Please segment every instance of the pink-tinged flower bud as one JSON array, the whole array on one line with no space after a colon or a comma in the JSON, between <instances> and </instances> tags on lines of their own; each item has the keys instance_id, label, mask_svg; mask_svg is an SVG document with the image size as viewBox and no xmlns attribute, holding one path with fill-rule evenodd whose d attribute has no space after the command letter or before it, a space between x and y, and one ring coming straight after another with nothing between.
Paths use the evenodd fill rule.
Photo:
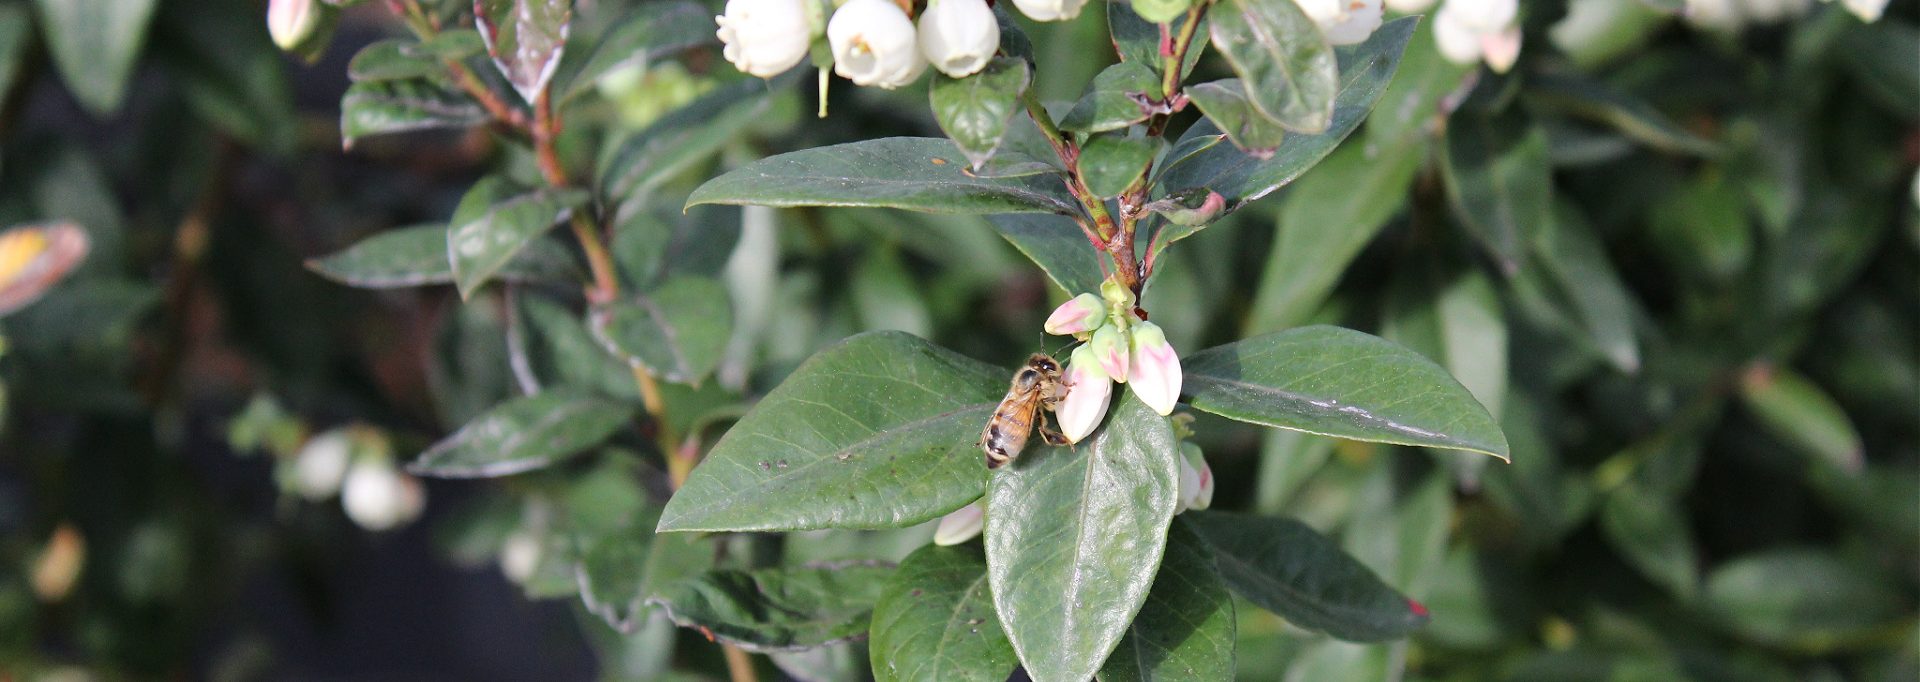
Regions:
<instances>
[{"instance_id":1,"label":"pink-tinged flower bud","mask_svg":"<svg viewBox=\"0 0 1920 682\"><path fill-rule=\"evenodd\" d=\"M1214 489L1214 478L1200 448L1191 442L1183 442L1180 447L1182 471L1181 488L1182 499L1186 509L1203 510L1210 507ZM1188 477L1191 472L1193 479L1192 487L1188 487Z\"/></svg>"},{"instance_id":2,"label":"pink-tinged flower bud","mask_svg":"<svg viewBox=\"0 0 1920 682\"><path fill-rule=\"evenodd\" d=\"M390 462L374 457L364 457L349 470L342 487L342 503L348 517L363 528L375 532L388 530L412 521L419 516L425 505L424 489L418 479L398 471Z\"/></svg>"},{"instance_id":3,"label":"pink-tinged flower bud","mask_svg":"<svg viewBox=\"0 0 1920 682\"><path fill-rule=\"evenodd\" d=\"M977 536L982 532L984 515L983 502L975 501L943 517L938 524L933 540L936 545L949 546L961 544Z\"/></svg>"},{"instance_id":4,"label":"pink-tinged flower bud","mask_svg":"<svg viewBox=\"0 0 1920 682\"><path fill-rule=\"evenodd\" d=\"M1044 326L1046 333L1057 335L1071 335L1090 332L1100 327L1105 319L1105 312L1100 297L1090 293L1082 293L1062 304L1051 313Z\"/></svg>"},{"instance_id":5,"label":"pink-tinged flower bud","mask_svg":"<svg viewBox=\"0 0 1920 682\"><path fill-rule=\"evenodd\" d=\"M1163 199L1152 202L1143 207L1147 211L1162 215L1170 222L1185 226L1199 226L1208 224L1220 216L1224 208L1224 197L1218 193L1205 188L1190 188L1173 194Z\"/></svg>"},{"instance_id":6,"label":"pink-tinged flower bud","mask_svg":"<svg viewBox=\"0 0 1920 682\"><path fill-rule=\"evenodd\" d=\"M1503 74L1509 71L1516 61L1521 48L1522 38L1520 27L1513 25L1500 32L1482 36L1480 40L1483 57L1486 63L1494 72Z\"/></svg>"},{"instance_id":7,"label":"pink-tinged flower bud","mask_svg":"<svg viewBox=\"0 0 1920 682\"><path fill-rule=\"evenodd\" d=\"M741 71L762 78L772 78L794 67L807 57L815 32L809 13L809 0L728 0L724 14L716 17L718 28L716 34L723 44L723 56Z\"/></svg>"},{"instance_id":8,"label":"pink-tinged flower bud","mask_svg":"<svg viewBox=\"0 0 1920 682\"><path fill-rule=\"evenodd\" d=\"M1102 421L1109 407L1112 390L1112 382L1090 345L1080 345L1070 356L1063 379L1068 386L1066 396L1055 409L1055 415L1064 436L1071 442L1078 442L1092 433Z\"/></svg>"},{"instance_id":9,"label":"pink-tinged flower bud","mask_svg":"<svg viewBox=\"0 0 1920 682\"><path fill-rule=\"evenodd\" d=\"M294 51L310 38L319 26L323 10L320 0L270 0L267 14L269 33L276 46L285 51Z\"/></svg>"},{"instance_id":10,"label":"pink-tinged flower bud","mask_svg":"<svg viewBox=\"0 0 1920 682\"><path fill-rule=\"evenodd\" d=\"M1112 380L1124 383L1128 380L1131 356L1127 332L1116 325L1109 324L1099 327L1085 346L1101 367ZM1074 357L1080 356L1077 350Z\"/></svg>"},{"instance_id":11,"label":"pink-tinged flower bud","mask_svg":"<svg viewBox=\"0 0 1920 682\"><path fill-rule=\"evenodd\" d=\"M1297 6L1320 27L1330 45L1348 45L1362 43L1382 24L1382 9L1380 0L1295 0Z\"/></svg>"},{"instance_id":12,"label":"pink-tinged flower bud","mask_svg":"<svg viewBox=\"0 0 1920 682\"><path fill-rule=\"evenodd\" d=\"M1166 340L1162 331L1156 324L1142 321L1136 324L1132 330L1130 371L1127 379L1134 393L1147 405L1163 416L1171 414L1180 392L1183 378L1177 354Z\"/></svg>"}]
</instances>

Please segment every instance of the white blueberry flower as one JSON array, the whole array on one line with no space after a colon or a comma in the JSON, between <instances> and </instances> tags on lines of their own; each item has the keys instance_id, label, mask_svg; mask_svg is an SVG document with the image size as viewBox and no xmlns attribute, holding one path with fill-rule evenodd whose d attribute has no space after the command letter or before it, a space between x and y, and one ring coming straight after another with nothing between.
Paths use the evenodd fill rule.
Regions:
<instances>
[{"instance_id":1,"label":"white blueberry flower","mask_svg":"<svg viewBox=\"0 0 1920 682\"><path fill-rule=\"evenodd\" d=\"M1063 435L1071 442L1078 442L1088 436L1098 427L1109 407L1113 384L1090 345L1082 344L1070 355L1063 378L1067 388L1066 396L1055 409L1055 416Z\"/></svg>"},{"instance_id":2,"label":"white blueberry flower","mask_svg":"<svg viewBox=\"0 0 1920 682\"><path fill-rule=\"evenodd\" d=\"M1014 0L1014 4L1023 14L1036 21L1062 21L1076 18L1085 4L1087 0Z\"/></svg>"},{"instance_id":3,"label":"white blueberry flower","mask_svg":"<svg viewBox=\"0 0 1920 682\"><path fill-rule=\"evenodd\" d=\"M1843 6L1861 20L1865 22L1875 22L1883 15L1888 4L1888 0L1841 0Z\"/></svg>"},{"instance_id":4,"label":"white blueberry flower","mask_svg":"<svg viewBox=\"0 0 1920 682\"><path fill-rule=\"evenodd\" d=\"M851 0L835 11L827 26L827 37L835 59L835 72L859 85L892 89L912 83L928 66L917 44L915 27L902 9L888 0Z\"/></svg>"},{"instance_id":5,"label":"white blueberry flower","mask_svg":"<svg viewBox=\"0 0 1920 682\"><path fill-rule=\"evenodd\" d=\"M1181 480L1180 484L1181 502L1185 509L1202 510L1210 507L1215 486L1213 475L1199 447L1191 442L1183 442L1180 447Z\"/></svg>"},{"instance_id":6,"label":"white blueberry flower","mask_svg":"<svg viewBox=\"0 0 1920 682\"><path fill-rule=\"evenodd\" d=\"M814 0L729 0L725 6L725 12L715 18L718 26L717 35L723 44L723 56L742 72L761 78L772 78L794 67L807 57L815 32L806 4Z\"/></svg>"},{"instance_id":7,"label":"white blueberry flower","mask_svg":"<svg viewBox=\"0 0 1920 682\"><path fill-rule=\"evenodd\" d=\"M1329 44L1336 45L1357 44L1366 40L1382 23L1382 0L1294 0L1300 9L1319 26Z\"/></svg>"},{"instance_id":8,"label":"white blueberry flower","mask_svg":"<svg viewBox=\"0 0 1920 682\"><path fill-rule=\"evenodd\" d=\"M544 554L544 549L539 535L529 528L519 528L507 536L503 542L497 559L498 565L503 575L516 583L523 583L533 576Z\"/></svg>"},{"instance_id":9,"label":"white blueberry flower","mask_svg":"<svg viewBox=\"0 0 1920 682\"><path fill-rule=\"evenodd\" d=\"M1394 12L1404 14L1416 13L1426 10L1434 4L1435 0L1385 0L1385 7Z\"/></svg>"},{"instance_id":10,"label":"white blueberry flower","mask_svg":"<svg viewBox=\"0 0 1920 682\"><path fill-rule=\"evenodd\" d=\"M998 48L1000 36L998 21L984 0L931 0L918 22L917 37L922 54L935 69L953 78L961 78L980 71L994 55Z\"/></svg>"},{"instance_id":11,"label":"white blueberry flower","mask_svg":"<svg viewBox=\"0 0 1920 682\"><path fill-rule=\"evenodd\" d=\"M418 517L425 505L424 488L418 480L397 470L389 461L375 457L363 457L352 465L345 478L342 489L342 504L347 515L353 522L370 531L384 531L409 522Z\"/></svg>"},{"instance_id":12,"label":"white blueberry flower","mask_svg":"<svg viewBox=\"0 0 1920 682\"><path fill-rule=\"evenodd\" d=\"M354 445L351 433L348 429L340 428L324 432L308 440L297 453L293 465L293 481L296 492L307 501L321 501L339 492L352 460Z\"/></svg>"},{"instance_id":13,"label":"white blueberry flower","mask_svg":"<svg viewBox=\"0 0 1920 682\"><path fill-rule=\"evenodd\" d=\"M1142 321L1133 326L1131 342L1131 358L1127 383L1142 402L1163 416L1171 414L1181 389L1183 378L1177 354L1167 341L1161 329L1153 323Z\"/></svg>"},{"instance_id":14,"label":"white blueberry flower","mask_svg":"<svg viewBox=\"0 0 1920 682\"><path fill-rule=\"evenodd\" d=\"M1495 71L1504 73L1516 61L1521 45L1521 36L1517 22L1517 0L1447 0L1434 19L1433 30L1439 50L1447 60L1463 65L1486 61Z\"/></svg>"},{"instance_id":15,"label":"white blueberry flower","mask_svg":"<svg viewBox=\"0 0 1920 682\"><path fill-rule=\"evenodd\" d=\"M948 546L961 544L977 536L982 532L984 516L984 507L980 501L975 501L943 517L937 526L933 540L935 545Z\"/></svg>"},{"instance_id":16,"label":"white blueberry flower","mask_svg":"<svg viewBox=\"0 0 1920 682\"><path fill-rule=\"evenodd\" d=\"M320 25L323 9L319 0L271 0L268 7L267 20L270 37L281 50L292 51L308 40Z\"/></svg>"},{"instance_id":17,"label":"white blueberry flower","mask_svg":"<svg viewBox=\"0 0 1920 682\"><path fill-rule=\"evenodd\" d=\"M1090 293L1082 293L1062 304L1051 313L1044 325L1045 331L1050 334L1066 336L1090 332L1102 326L1106 318L1106 312L1099 297Z\"/></svg>"}]
</instances>

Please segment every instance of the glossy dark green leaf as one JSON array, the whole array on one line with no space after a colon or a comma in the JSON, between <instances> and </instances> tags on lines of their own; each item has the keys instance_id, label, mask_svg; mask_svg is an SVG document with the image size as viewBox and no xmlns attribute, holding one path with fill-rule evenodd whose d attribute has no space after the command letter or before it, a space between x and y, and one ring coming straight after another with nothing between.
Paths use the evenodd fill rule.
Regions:
<instances>
[{"instance_id":1,"label":"glossy dark green leaf","mask_svg":"<svg viewBox=\"0 0 1920 682\"><path fill-rule=\"evenodd\" d=\"M476 26L496 66L526 102L534 102L550 81L564 51L571 16L572 0L476 0L473 8Z\"/></svg>"},{"instance_id":2,"label":"glossy dark green leaf","mask_svg":"<svg viewBox=\"0 0 1920 682\"><path fill-rule=\"evenodd\" d=\"M645 67L654 60L691 48L714 43L713 14L700 5L690 2L653 2L639 4L597 39L592 48L592 54L577 69L557 75L555 91L562 102L586 92L608 74L629 67ZM560 69L567 71L567 65L563 63Z\"/></svg>"},{"instance_id":3,"label":"glossy dark green leaf","mask_svg":"<svg viewBox=\"0 0 1920 682\"><path fill-rule=\"evenodd\" d=\"M54 64L68 88L87 110L97 116L106 116L119 110L136 63L144 45L158 0L35 0L41 30L46 39Z\"/></svg>"},{"instance_id":4,"label":"glossy dark green leaf","mask_svg":"<svg viewBox=\"0 0 1920 682\"><path fill-rule=\"evenodd\" d=\"M695 165L716 155L725 144L738 138L746 128L764 116L770 105L771 85L756 79L748 79L721 87L661 118L640 132L624 139L600 166L599 183L606 195L620 201L644 203L659 185L677 177Z\"/></svg>"},{"instance_id":5,"label":"glossy dark green leaf","mask_svg":"<svg viewBox=\"0 0 1920 682\"><path fill-rule=\"evenodd\" d=\"M1224 0L1209 16L1211 42L1238 75L1254 108L1272 121L1292 131L1314 134L1326 131L1332 122L1335 104L1341 82L1335 56L1317 25L1294 3L1283 0Z\"/></svg>"},{"instance_id":6,"label":"glossy dark green leaf","mask_svg":"<svg viewBox=\"0 0 1920 682\"><path fill-rule=\"evenodd\" d=\"M878 682L1004 682L1018 662L994 610L984 556L976 545L948 547L929 545L909 555L889 581L873 612L869 643L872 670Z\"/></svg>"},{"instance_id":7,"label":"glossy dark green leaf","mask_svg":"<svg viewBox=\"0 0 1920 682\"><path fill-rule=\"evenodd\" d=\"M1340 550L1336 544L1300 522L1282 518L1249 516L1211 511L1187 512L1183 521L1189 523L1213 550L1221 578L1235 593L1299 626L1349 641L1384 641L1404 637L1428 622L1425 609L1389 587L1367 568Z\"/></svg>"},{"instance_id":8,"label":"glossy dark green leaf","mask_svg":"<svg viewBox=\"0 0 1920 682\"><path fill-rule=\"evenodd\" d=\"M1166 554L1145 602L1115 649L1099 671L1099 682L1127 682L1221 680L1235 679L1235 618L1233 602L1215 567L1212 552L1184 521L1176 519L1169 529Z\"/></svg>"},{"instance_id":9,"label":"glossy dark green leaf","mask_svg":"<svg viewBox=\"0 0 1920 682\"><path fill-rule=\"evenodd\" d=\"M1111 198L1119 195L1144 173L1158 151L1159 140L1150 138L1130 136L1117 133L1092 135L1080 150L1079 167L1083 180L1094 195L1103 198Z\"/></svg>"},{"instance_id":10,"label":"glossy dark green leaf","mask_svg":"<svg viewBox=\"0 0 1920 682\"><path fill-rule=\"evenodd\" d=\"M408 466L408 470L419 475L446 478L483 478L504 476L543 468L600 443L632 419L636 410L630 405L594 398L576 391L556 390L509 400L490 409L434 445Z\"/></svg>"},{"instance_id":11,"label":"glossy dark green leaf","mask_svg":"<svg viewBox=\"0 0 1920 682\"><path fill-rule=\"evenodd\" d=\"M405 80L356 83L349 87L341 102L341 134L345 145L350 147L357 139L374 135L446 128L461 128L481 124L492 119L485 109L462 93L457 93L425 80Z\"/></svg>"},{"instance_id":12,"label":"glossy dark green leaf","mask_svg":"<svg viewBox=\"0 0 1920 682\"><path fill-rule=\"evenodd\" d=\"M1707 579L1704 597L1707 607L1723 627L1749 641L1821 653L1855 643L1878 632L1890 634L1893 626L1910 616L1902 614L1906 603L1893 582L1867 566L1819 550L1790 548L1745 556L1717 567Z\"/></svg>"},{"instance_id":13,"label":"glossy dark green leaf","mask_svg":"<svg viewBox=\"0 0 1920 682\"><path fill-rule=\"evenodd\" d=\"M1451 118L1447 129L1443 168L1449 200L1462 224L1489 252L1508 275L1517 272L1526 261L1527 246L1536 232L1551 219L1552 195L1551 170L1545 134L1516 115L1500 117L1465 112Z\"/></svg>"},{"instance_id":14,"label":"glossy dark green leaf","mask_svg":"<svg viewBox=\"0 0 1920 682\"><path fill-rule=\"evenodd\" d=\"M1740 396L1750 414L1772 434L1805 453L1825 461L1841 471L1856 474L1864 470L1865 462L1861 437L1841 405L1812 381L1788 368L1775 366L1750 368L1740 380Z\"/></svg>"},{"instance_id":15,"label":"glossy dark green leaf","mask_svg":"<svg viewBox=\"0 0 1920 682\"><path fill-rule=\"evenodd\" d=\"M416 79L438 76L447 72L447 61L459 61L484 51L484 45L478 33L471 30L447 30L425 43L408 40L384 40L368 45L355 54L348 66L348 75L354 82Z\"/></svg>"},{"instance_id":16,"label":"glossy dark green leaf","mask_svg":"<svg viewBox=\"0 0 1920 682\"><path fill-rule=\"evenodd\" d=\"M647 602L675 584L711 569L714 555L713 542L691 535L654 535L651 522L658 514L649 514L636 519L634 523L617 531L587 538L581 549L576 570L576 579L584 606L619 632L633 632L645 623L650 611Z\"/></svg>"},{"instance_id":17,"label":"glossy dark green leaf","mask_svg":"<svg viewBox=\"0 0 1920 682\"><path fill-rule=\"evenodd\" d=\"M1696 543L1687 523L1687 516L1676 501L1629 482L1609 492L1601 504L1599 518L1601 530L1626 561L1651 581L1683 599L1690 599L1698 589L1699 573Z\"/></svg>"},{"instance_id":18,"label":"glossy dark green leaf","mask_svg":"<svg viewBox=\"0 0 1920 682\"><path fill-rule=\"evenodd\" d=\"M710 180L694 191L687 204L743 204L777 206L874 206L960 214L1044 212L1073 215L1079 208L1059 179L1046 175L1005 178L982 178L967 173L950 140L939 138L886 138L797 151L763 159Z\"/></svg>"},{"instance_id":19,"label":"glossy dark green leaf","mask_svg":"<svg viewBox=\"0 0 1920 682\"><path fill-rule=\"evenodd\" d=\"M1223 133L1209 123L1196 123L1167 154L1167 161L1157 183L1156 199L1193 188L1208 188L1225 196L1228 211L1234 211L1290 182L1325 157L1359 125L1387 85L1391 81L1406 42L1419 20L1405 17L1382 26L1365 43L1336 50L1341 66L1339 96L1335 104L1332 122L1322 134L1290 134L1270 157L1256 158L1231 145L1217 144Z\"/></svg>"},{"instance_id":20,"label":"glossy dark green leaf","mask_svg":"<svg viewBox=\"0 0 1920 682\"><path fill-rule=\"evenodd\" d=\"M339 252L306 261L307 268L336 281L360 288L392 288L453 283L453 271L447 252L447 228L442 225L418 225L386 231L367 238ZM578 269L563 247L549 240L536 240L514 256L494 274L495 278L511 281L564 281L578 277Z\"/></svg>"},{"instance_id":21,"label":"glossy dark green leaf","mask_svg":"<svg viewBox=\"0 0 1920 682\"><path fill-rule=\"evenodd\" d=\"M1275 241L1259 282L1245 331L1251 335L1278 331L1304 323L1322 305L1347 266L1400 209L1425 153L1419 145L1390 146L1346 144L1306 174L1282 200Z\"/></svg>"},{"instance_id":22,"label":"glossy dark green leaf","mask_svg":"<svg viewBox=\"0 0 1920 682\"><path fill-rule=\"evenodd\" d=\"M995 608L1027 672L1037 682L1088 680L1117 645L1146 598L1166 546L1166 535L1178 498L1177 445L1167 419L1154 413L1129 392L1115 405L1105 426L1090 439L1068 449L1031 444L1023 456L995 474L987 492L984 536Z\"/></svg>"},{"instance_id":23,"label":"glossy dark green leaf","mask_svg":"<svg viewBox=\"0 0 1920 682\"><path fill-rule=\"evenodd\" d=\"M1081 229L1069 218L1052 215L1029 214L1025 215L995 215L988 218L1000 234L1042 269L1054 283L1070 294L1098 291L1099 284L1105 279L1101 264L1102 254L1096 251Z\"/></svg>"},{"instance_id":24,"label":"glossy dark green leaf","mask_svg":"<svg viewBox=\"0 0 1920 682\"><path fill-rule=\"evenodd\" d=\"M1217 130L1221 130L1236 147L1253 156L1271 154L1285 139L1286 134L1284 129L1258 112L1248 98L1242 80L1235 78L1187 86L1185 93Z\"/></svg>"},{"instance_id":25,"label":"glossy dark green leaf","mask_svg":"<svg viewBox=\"0 0 1920 682\"><path fill-rule=\"evenodd\" d=\"M1106 14L1111 38L1117 54L1122 61L1138 63L1150 67L1157 75L1164 73L1164 58L1159 53L1161 38L1158 25L1144 20L1126 4L1108 5ZM1182 68L1182 78L1191 72L1201 55L1205 53L1209 38L1209 30L1203 25L1196 28ZM1185 20L1184 15L1169 24L1176 33L1184 28Z\"/></svg>"},{"instance_id":26,"label":"glossy dark green leaf","mask_svg":"<svg viewBox=\"0 0 1920 682\"><path fill-rule=\"evenodd\" d=\"M1610 126L1633 139L1665 152L1710 156L1718 153L1718 146L1683 129L1645 102L1599 82L1564 73L1544 74L1529 78L1525 94L1529 100L1566 113Z\"/></svg>"},{"instance_id":27,"label":"glossy dark green leaf","mask_svg":"<svg viewBox=\"0 0 1920 682\"><path fill-rule=\"evenodd\" d=\"M609 352L591 333L578 311L523 290L516 291L519 307L518 325L519 345L513 352L525 358L525 371L532 373L542 383L590 388L606 396L637 401L641 398L626 361Z\"/></svg>"},{"instance_id":28,"label":"glossy dark green leaf","mask_svg":"<svg viewBox=\"0 0 1920 682\"><path fill-rule=\"evenodd\" d=\"M1470 88L1466 77L1476 72L1478 65L1459 65L1445 58L1439 51L1429 20L1424 27L1412 32L1396 74L1381 96L1367 123L1366 140L1383 148L1395 147L1433 136L1443 127L1446 117L1464 96L1461 88Z\"/></svg>"},{"instance_id":29,"label":"glossy dark green leaf","mask_svg":"<svg viewBox=\"0 0 1920 682\"><path fill-rule=\"evenodd\" d=\"M1148 103L1162 98L1160 76L1152 69L1137 62L1128 61L1110 66L1100 72L1089 84L1086 91L1068 112L1060 118L1059 127L1064 130L1086 133L1094 133L1120 129L1146 120L1152 113Z\"/></svg>"},{"instance_id":30,"label":"glossy dark green leaf","mask_svg":"<svg viewBox=\"0 0 1920 682\"><path fill-rule=\"evenodd\" d=\"M1363 332L1328 326L1312 326L1251 338L1182 357L1188 402L1196 409L1243 421L1349 439L1472 451L1507 459L1507 443L1498 426L1479 401L1443 369L1413 351Z\"/></svg>"},{"instance_id":31,"label":"glossy dark green leaf","mask_svg":"<svg viewBox=\"0 0 1920 682\"><path fill-rule=\"evenodd\" d=\"M455 284L464 299L491 278L529 244L556 224L567 219L572 211L585 203L587 196L584 191L543 189L507 197L508 189L496 177L476 184L463 199L456 211L447 234L447 247Z\"/></svg>"},{"instance_id":32,"label":"glossy dark green leaf","mask_svg":"<svg viewBox=\"0 0 1920 682\"><path fill-rule=\"evenodd\" d=\"M670 279L657 288L636 296L597 306L590 316L592 331L608 348L664 380L697 385L717 366L731 332L732 315L725 285L713 279L689 276Z\"/></svg>"},{"instance_id":33,"label":"glossy dark green leaf","mask_svg":"<svg viewBox=\"0 0 1920 682\"><path fill-rule=\"evenodd\" d=\"M976 443L1012 372L985 365L897 331L858 335L816 354L773 390L723 436L666 506L660 528L664 531L724 531L902 527L934 519L981 497L988 475Z\"/></svg>"},{"instance_id":34,"label":"glossy dark green leaf","mask_svg":"<svg viewBox=\"0 0 1920 682\"><path fill-rule=\"evenodd\" d=\"M894 569L890 567L858 564L832 567L715 571L670 585L649 602L663 606L674 623L699 630L713 638L756 652L800 650L846 641L866 634L870 616Z\"/></svg>"},{"instance_id":35,"label":"glossy dark green leaf","mask_svg":"<svg viewBox=\"0 0 1920 682\"><path fill-rule=\"evenodd\" d=\"M972 168L977 169L999 148L1012 116L1022 110L1021 98L1030 83L1029 65L1024 59L998 56L974 74L957 80L940 73L933 74L930 89L931 106L936 122L968 159Z\"/></svg>"}]
</instances>

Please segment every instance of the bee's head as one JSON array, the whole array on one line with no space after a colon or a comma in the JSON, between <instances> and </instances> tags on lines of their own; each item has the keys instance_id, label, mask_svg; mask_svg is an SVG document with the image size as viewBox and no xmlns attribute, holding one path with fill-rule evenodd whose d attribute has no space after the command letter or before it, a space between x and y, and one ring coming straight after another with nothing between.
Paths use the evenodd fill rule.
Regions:
<instances>
[{"instance_id":1,"label":"bee's head","mask_svg":"<svg viewBox=\"0 0 1920 682\"><path fill-rule=\"evenodd\" d=\"M1027 367L1048 374L1054 374L1060 372L1060 366L1058 362L1047 354L1034 353L1027 362Z\"/></svg>"}]
</instances>

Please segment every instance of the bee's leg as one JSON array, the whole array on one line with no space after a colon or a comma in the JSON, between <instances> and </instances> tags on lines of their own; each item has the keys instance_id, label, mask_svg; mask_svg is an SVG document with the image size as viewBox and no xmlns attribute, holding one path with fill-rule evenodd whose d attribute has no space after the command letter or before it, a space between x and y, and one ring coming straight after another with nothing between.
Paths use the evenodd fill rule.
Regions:
<instances>
[{"instance_id":1,"label":"bee's leg","mask_svg":"<svg viewBox=\"0 0 1920 682\"><path fill-rule=\"evenodd\" d=\"M1038 425L1038 431L1041 436L1049 445L1058 446L1065 446L1069 444L1068 439L1062 433L1052 426L1047 423L1047 419L1043 417Z\"/></svg>"}]
</instances>

